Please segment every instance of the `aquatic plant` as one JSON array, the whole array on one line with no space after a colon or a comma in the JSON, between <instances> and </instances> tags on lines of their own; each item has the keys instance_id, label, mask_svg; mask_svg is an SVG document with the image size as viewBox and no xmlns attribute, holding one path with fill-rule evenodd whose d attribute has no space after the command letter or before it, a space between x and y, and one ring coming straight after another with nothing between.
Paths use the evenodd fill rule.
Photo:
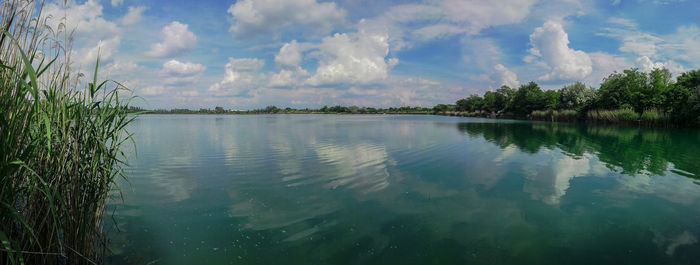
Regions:
<instances>
[{"instance_id":1,"label":"aquatic plant","mask_svg":"<svg viewBox=\"0 0 700 265\"><path fill-rule=\"evenodd\" d=\"M0 4L0 122L0 250L0 264L99 264L105 252L105 239L102 235L102 222L109 193L116 188L115 179L125 177L123 167L126 162L122 146L133 138L124 128L133 118L126 113L131 97L124 100L119 94L126 89L116 82L98 81L98 58L91 77L87 84L81 81L82 74L71 70L71 35L62 24L57 30L46 26L46 17L43 13L43 2L12 0Z\"/></svg>"}]
</instances>

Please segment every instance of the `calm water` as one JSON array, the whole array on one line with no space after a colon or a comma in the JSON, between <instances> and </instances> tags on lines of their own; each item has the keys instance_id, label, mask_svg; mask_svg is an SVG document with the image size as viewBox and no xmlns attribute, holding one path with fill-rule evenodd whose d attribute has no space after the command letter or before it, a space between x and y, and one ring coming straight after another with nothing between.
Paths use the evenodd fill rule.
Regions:
<instances>
[{"instance_id":1,"label":"calm water","mask_svg":"<svg viewBox=\"0 0 700 265\"><path fill-rule=\"evenodd\" d=\"M114 220L121 232L110 231L113 254L108 260L112 264L336 264L699 264L700 252L700 130L672 130L602 127L429 116L291 115L264 115L246 116L148 115L139 117L130 128L135 134L138 157L131 157L130 184L123 184L124 202L115 209Z\"/></svg>"}]
</instances>

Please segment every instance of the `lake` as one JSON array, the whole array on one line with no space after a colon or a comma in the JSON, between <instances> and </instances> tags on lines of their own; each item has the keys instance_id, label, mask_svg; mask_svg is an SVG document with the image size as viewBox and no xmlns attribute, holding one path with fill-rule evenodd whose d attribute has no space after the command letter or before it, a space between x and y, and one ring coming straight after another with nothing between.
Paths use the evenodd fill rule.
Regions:
<instances>
[{"instance_id":1,"label":"lake","mask_svg":"<svg viewBox=\"0 0 700 265\"><path fill-rule=\"evenodd\" d=\"M109 205L106 221L113 254L106 259L109 264L320 264L697 264L700 258L700 131L696 129L648 129L632 127L606 127L435 116L377 115L140 115L129 127L135 138L137 156L130 156L129 183L122 182L123 200Z\"/></svg>"}]
</instances>

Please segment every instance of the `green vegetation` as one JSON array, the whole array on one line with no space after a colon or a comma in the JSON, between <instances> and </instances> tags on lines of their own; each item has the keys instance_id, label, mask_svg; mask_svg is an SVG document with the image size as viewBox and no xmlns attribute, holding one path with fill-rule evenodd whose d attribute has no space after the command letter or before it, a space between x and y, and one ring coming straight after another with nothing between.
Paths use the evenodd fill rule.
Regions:
<instances>
[{"instance_id":1,"label":"green vegetation","mask_svg":"<svg viewBox=\"0 0 700 265\"><path fill-rule=\"evenodd\" d=\"M688 177L700 180L700 164L689 158L697 156L697 150L700 146L700 136L695 128L635 128L627 126L594 126L579 124L555 123L526 123L522 122L504 123L471 123L457 123L457 129L473 137L482 137L486 140L502 148L515 147L524 152L533 154L540 152L542 148L553 149L557 148L563 150L563 154L577 158L584 157L586 153L593 154L613 170L626 174L648 174L665 175L669 170Z\"/></svg>"},{"instance_id":2,"label":"green vegetation","mask_svg":"<svg viewBox=\"0 0 700 265\"><path fill-rule=\"evenodd\" d=\"M550 90L544 91L534 82L530 82L515 89L505 86L494 92L488 90L483 97L473 95L457 101L455 105L446 105L440 104L433 108L436 114L450 115L514 118L550 121L583 121L595 123L620 124L636 124L652 126L700 126L700 70L695 70L684 73L677 77L676 82L672 81L670 72L666 69L655 69L648 73L641 72L637 69L629 69L619 73L615 72L604 79L599 89L589 88L579 82L566 86L559 90Z\"/></svg>"},{"instance_id":3,"label":"green vegetation","mask_svg":"<svg viewBox=\"0 0 700 265\"><path fill-rule=\"evenodd\" d=\"M125 155L120 147L132 138L124 128L132 120L127 114L128 102L120 98L121 85L97 81L97 65L85 89L78 89L80 74L70 71L70 35L63 29L49 29L43 23L42 4L31 1L10 1L0 4L0 77L0 214L0 264L100 264L106 249L102 223L105 205L118 177L124 177Z\"/></svg>"},{"instance_id":4,"label":"green vegetation","mask_svg":"<svg viewBox=\"0 0 700 265\"><path fill-rule=\"evenodd\" d=\"M217 107L213 110L209 109L192 110L186 109L176 109L166 110L162 109L154 110L146 110L136 107L130 107L130 112L137 112L155 114L430 114L434 111L428 108L414 107L398 107L382 108L362 107L352 106L348 107L342 106L335 106L331 107L325 106L318 109L296 109L288 107L283 109L273 106L269 106L263 109L245 110L226 110L222 107Z\"/></svg>"}]
</instances>

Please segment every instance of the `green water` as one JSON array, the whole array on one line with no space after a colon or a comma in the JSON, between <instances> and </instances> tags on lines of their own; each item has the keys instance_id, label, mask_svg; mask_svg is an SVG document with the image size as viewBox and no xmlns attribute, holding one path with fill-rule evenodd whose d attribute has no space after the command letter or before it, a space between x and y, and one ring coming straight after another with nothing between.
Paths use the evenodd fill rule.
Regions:
<instances>
[{"instance_id":1,"label":"green water","mask_svg":"<svg viewBox=\"0 0 700 265\"><path fill-rule=\"evenodd\" d=\"M142 115L129 128L135 135L138 156L130 159L129 184L123 184L124 202L118 205L112 218L120 231L109 229L114 254L107 259L110 264L329 264L698 264L700 257L700 132L696 129L650 129L585 126L433 116L345 115L254 115L250 116Z\"/></svg>"}]
</instances>

